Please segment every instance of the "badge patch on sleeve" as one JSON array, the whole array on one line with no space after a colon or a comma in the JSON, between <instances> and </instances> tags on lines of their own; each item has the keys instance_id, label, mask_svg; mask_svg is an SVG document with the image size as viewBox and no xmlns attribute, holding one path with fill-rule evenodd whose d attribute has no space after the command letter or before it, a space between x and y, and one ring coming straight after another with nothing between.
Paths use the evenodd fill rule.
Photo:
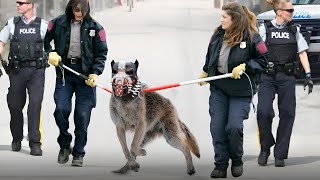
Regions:
<instances>
[{"instance_id":1,"label":"badge patch on sleeve","mask_svg":"<svg viewBox=\"0 0 320 180\"><path fill-rule=\"evenodd\" d=\"M99 34L100 38L100 40L104 42L105 40L106 42L106 35L104 29L101 29L98 34Z\"/></svg>"},{"instance_id":2,"label":"badge patch on sleeve","mask_svg":"<svg viewBox=\"0 0 320 180\"><path fill-rule=\"evenodd\" d=\"M53 27L53 24L51 20L48 25L48 31L51 31Z\"/></svg>"},{"instance_id":3,"label":"badge patch on sleeve","mask_svg":"<svg viewBox=\"0 0 320 180\"><path fill-rule=\"evenodd\" d=\"M261 41L257 44L257 48L260 54L265 54L267 52L267 48L264 42L262 41Z\"/></svg>"}]
</instances>

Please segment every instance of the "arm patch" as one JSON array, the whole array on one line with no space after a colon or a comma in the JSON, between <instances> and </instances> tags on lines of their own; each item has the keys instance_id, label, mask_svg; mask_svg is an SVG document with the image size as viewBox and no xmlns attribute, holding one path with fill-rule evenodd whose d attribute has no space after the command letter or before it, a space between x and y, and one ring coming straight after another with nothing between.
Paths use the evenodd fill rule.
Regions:
<instances>
[{"instance_id":1,"label":"arm patch","mask_svg":"<svg viewBox=\"0 0 320 180\"><path fill-rule=\"evenodd\" d=\"M51 31L53 27L53 24L51 20L48 25L48 31Z\"/></svg>"},{"instance_id":2,"label":"arm patch","mask_svg":"<svg viewBox=\"0 0 320 180\"><path fill-rule=\"evenodd\" d=\"M262 41L260 41L257 45L256 47L260 54L264 54L267 53L267 48L264 42Z\"/></svg>"},{"instance_id":3,"label":"arm patch","mask_svg":"<svg viewBox=\"0 0 320 180\"><path fill-rule=\"evenodd\" d=\"M104 29L101 29L98 34L99 34L100 38L101 41L104 42L106 41L106 35Z\"/></svg>"}]
</instances>

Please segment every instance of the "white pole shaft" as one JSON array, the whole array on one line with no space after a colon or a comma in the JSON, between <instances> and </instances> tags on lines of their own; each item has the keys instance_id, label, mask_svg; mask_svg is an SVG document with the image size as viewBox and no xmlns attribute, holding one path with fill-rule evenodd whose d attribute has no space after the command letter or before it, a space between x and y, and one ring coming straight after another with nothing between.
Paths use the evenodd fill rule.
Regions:
<instances>
[{"instance_id":1,"label":"white pole shaft","mask_svg":"<svg viewBox=\"0 0 320 180\"><path fill-rule=\"evenodd\" d=\"M73 73L77 75L78 76L81 74L79 73L76 71L75 71L67 66L63 64L62 66L64 66L62 67Z\"/></svg>"},{"instance_id":2,"label":"white pole shaft","mask_svg":"<svg viewBox=\"0 0 320 180\"><path fill-rule=\"evenodd\" d=\"M193 84L201 82L209 81L214 80L226 78L228 78L232 77L232 73L227 73L229 74L226 74L215 76L204 78L194 80L182 82L178 84L182 85L180 86L186 85Z\"/></svg>"}]
</instances>

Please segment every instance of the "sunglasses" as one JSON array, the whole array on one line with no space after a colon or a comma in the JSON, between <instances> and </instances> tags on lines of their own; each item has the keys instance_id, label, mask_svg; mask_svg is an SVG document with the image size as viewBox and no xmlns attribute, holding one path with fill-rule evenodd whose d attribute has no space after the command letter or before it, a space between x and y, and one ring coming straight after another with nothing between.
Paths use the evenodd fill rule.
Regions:
<instances>
[{"instance_id":1,"label":"sunglasses","mask_svg":"<svg viewBox=\"0 0 320 180\"><path fill-rule=\"evenodd\" d=\"M289 13L293 13L294 11L294 9L278 9L281 10L285 11Z\"/></svg>"},{"instance_id":2,"label":"sunglasses","mask_svg":"<svg viewBox=\"0 0 320 180\"><path fill-rule=\"evenodd\" d=\"M31 4L31 2L26 2L16 1L16 5L17 3L20 7L21 6L25 4Z\"/></svg>"}]
</instances>

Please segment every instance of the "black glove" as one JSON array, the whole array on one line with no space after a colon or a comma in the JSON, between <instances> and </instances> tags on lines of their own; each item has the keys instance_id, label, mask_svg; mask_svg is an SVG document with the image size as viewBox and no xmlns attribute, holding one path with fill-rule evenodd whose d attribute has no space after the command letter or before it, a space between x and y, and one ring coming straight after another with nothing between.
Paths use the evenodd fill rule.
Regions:
<instances>
[{"instance_id":1,"label":"black glove","mask_svg":"<svg viewBox=\"0 0 320 180\"><path fill-rule=\"evenodd\" d=\"M312 92L313 88L313 81L311 79L311 72L307 72L309 73L306 73L306 77L304 83L304 91L306 88L307 85L308 87L308 94L310 94Z\"/></svg>"},{"instance_id":2,"label":"black glove","mask_svg":"<svg viewBox=\"0 0 320 180\"><path fill-rule=\"evenodd\" d=\"M4 68L3 60L1 54L0 55L0 60ZM0 70L0 78L3 74L1 68Z\"/></svg>"}]
</instances>

